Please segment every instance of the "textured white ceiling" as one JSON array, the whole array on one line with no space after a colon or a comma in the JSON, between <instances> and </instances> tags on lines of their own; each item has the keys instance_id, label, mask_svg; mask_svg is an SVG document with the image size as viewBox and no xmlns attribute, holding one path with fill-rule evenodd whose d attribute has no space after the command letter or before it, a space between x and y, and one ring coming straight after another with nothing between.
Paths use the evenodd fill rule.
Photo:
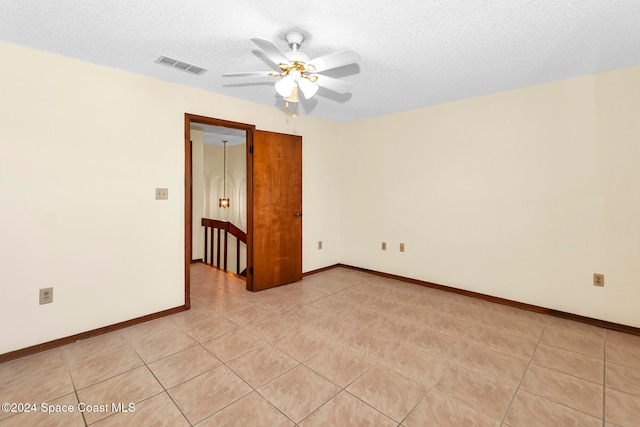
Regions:
<instances>
[{"instance_id":1,"label":"textured white ceiling","mask_svg":"<svg viewBox=\"0 0 640 427\"><path fill-rule=\"evenodd\" d=\"M348 66L325 73L353 83L350 94L340 95L321 89L314 98L301 102L299 113L337 122L345 122L618 68L640 65L640 0L324 0L315 2L244 0L0 0L0 39L27 46L283 109L283 100L276 95L270 78L222 78L224 72L258 71L271 69L250 39L256 37L272 40L283 51L289 50L283 38L288 29L300 29L308 36L301 50L312 58L345 49L355 50L363 57L358 66ZM161 54L205 68L208 72L195 76L153 63Z\"/></svg>"}]
</instances>

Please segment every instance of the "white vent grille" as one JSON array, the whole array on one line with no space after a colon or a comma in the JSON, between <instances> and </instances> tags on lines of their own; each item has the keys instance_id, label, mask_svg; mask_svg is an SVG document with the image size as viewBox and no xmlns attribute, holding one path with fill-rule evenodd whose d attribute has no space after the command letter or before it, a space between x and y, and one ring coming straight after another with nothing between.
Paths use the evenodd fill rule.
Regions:
<instances>
[{"instance_id":1,"label":"white vent grille","mask_svg":"<svg viewBox=\"0 0 640 427\"><path fill-rule=\"evenodd\" d=\"M156 63L172 67L192 74L199 75L207 71L206 69L190 64L167 57L161 56L155 61Z\"/></svg>"}]
</instances>

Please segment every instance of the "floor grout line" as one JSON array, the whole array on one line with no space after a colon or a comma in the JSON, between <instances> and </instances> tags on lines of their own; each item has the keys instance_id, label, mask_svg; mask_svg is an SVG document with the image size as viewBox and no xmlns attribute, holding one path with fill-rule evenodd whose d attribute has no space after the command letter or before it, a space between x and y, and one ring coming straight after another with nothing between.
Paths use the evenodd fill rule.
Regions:
<instances>
[{"instance_id":1,"label":"floor grout line","mask_svg":"<svg viewBox=\"0 0 640 427\"><path fill-rule=\"evenodd\" d=\"M545 325L534 350L532 353L527 366L522 375L510 402L501 421L500 420L501 425L504 425L507 417L509 413L517 395L520 389L520 387L532 364L535 355L541 342L544 331L548 325Z\"/></svg>"}]
</instances>

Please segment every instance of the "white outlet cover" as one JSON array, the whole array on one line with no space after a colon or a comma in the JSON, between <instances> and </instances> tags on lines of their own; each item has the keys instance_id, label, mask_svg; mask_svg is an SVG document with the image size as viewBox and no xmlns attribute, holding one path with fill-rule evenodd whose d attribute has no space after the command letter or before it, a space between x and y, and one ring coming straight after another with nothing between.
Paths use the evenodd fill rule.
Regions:
<instances>
[{"instance_id":1,"label":"white outlet cover","mask_svg":"<svg viewBox=\"0 0 640 427\"><path fill-rule=\"evenodd\" d=\"M168 198L168 188L156 188L155 191L155 199L158 200L167 200Z\"/></svg>"},{"instance_id":2,"label":"white outlet cover","mask_svg":"<svg viewBox=\"0 0 640 427\"><path fill-rule=\"evenodd\" d=\"M53 302L53 287L48 287L50 288L43 288L39 290L39 303L40 305L44 304L48 304Z\"/></svg>"}]
</instances>

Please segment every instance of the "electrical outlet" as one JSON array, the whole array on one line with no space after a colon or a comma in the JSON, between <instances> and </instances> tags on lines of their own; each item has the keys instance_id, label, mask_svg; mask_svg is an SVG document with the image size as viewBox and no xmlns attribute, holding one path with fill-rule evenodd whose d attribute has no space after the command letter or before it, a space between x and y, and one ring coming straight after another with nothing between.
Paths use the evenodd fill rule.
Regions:
<instances>
[{"instance_id":1,"label":"electrical outlet","mask_svg":"<svg viewBox=\"0 0 640 427\"><path fill-rule=\"evenodd\" d=\"M40 305L52 303L53 301L53 287L48 287L50 288L43 288L39 290L39 303Z\"/></svg>"},{"instance_id":2,"label":"electrical outlet","mask_svg":"<svg viewBox=\"0 0 640 427\"><path fill-rule=\"evenodd\" d=\"M404 243L400 243L399 248L400 252L404 252L405 250L405 245Z\"/></svg>"},{"instance_id":3,"label":"electrical outlet","mask_svg":"<svg viewBox=\"0 0 640 427\"><path fill-rule=\"evenodd\" d=\"M321 250L322 248L322 241L318 241L318 250Z\"/></svg>"},{"instance_id":4,"label":"electrical outlet","mask_svg":"<svg viewBox=\"0 0 640 427\"><path fill-rule=\"evenodd\" d=\"M382 250L385 251L386 251L386 242L382 242L381 247Z\"/></svg>"},{"instance_id":5,"label":"electrical outlet","mask_svg":"<svg viewBox=\"0 0 640 427\"><path fill-rule=\"evenodd\" d=\"M168 188L156 188L155 191L155 199L158 200L167 200L168 198Z\"/></svg>"},{"instance_id":6,"label":"electrical outlet","mask_svg":"<svg viewBox=\"0 0 640 427\"><path fill-rule=\"evenodd\" d=\"M604 287L604 275L602 274L598 274L594 273L593 278L593 285L596 286L600 287Z\"/></svg>"}]
</instances>

